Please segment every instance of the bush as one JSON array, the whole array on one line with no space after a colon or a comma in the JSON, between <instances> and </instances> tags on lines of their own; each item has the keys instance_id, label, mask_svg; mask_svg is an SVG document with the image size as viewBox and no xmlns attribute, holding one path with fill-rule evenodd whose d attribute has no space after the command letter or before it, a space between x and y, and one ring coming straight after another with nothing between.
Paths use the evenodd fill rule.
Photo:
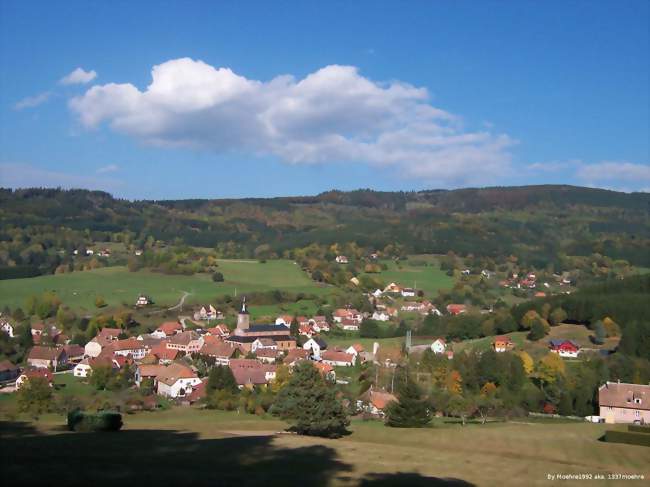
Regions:
<instances>
[{"instance_id":1,"label":"bush","mask_svg":"<svg viewBox=\"0 0 650 487\"><path fill-rule=\"evenodd\" d=\"M641 433L650 434L650 425L637 425L631 424L633 425L628 425L628 431L631 432Z\"/></svg>"},{"instance_id":2,"label":"bush","mask_svg":"<svg viewBox=\"0 0 650 487\"><path fill-rule=\"evenodd\" d=\"M94 413L86 413L79 410L68 413L67 424L69 430L77 432L90 432L113 431L119 431L123 425L121 413L109 411Z\"/></svg>"},{"instance_id":3,"label":"bush","mask_svg":"<svg viewBox=\"0 0 650 487\"><path fill-rule=\"evenodd\" d=\"M603 439L606 442L620 443L634 445L650 447L650 435L645 433L629 431L617 431L609 430L605 432Z\"/></svg>"}]
</instances>

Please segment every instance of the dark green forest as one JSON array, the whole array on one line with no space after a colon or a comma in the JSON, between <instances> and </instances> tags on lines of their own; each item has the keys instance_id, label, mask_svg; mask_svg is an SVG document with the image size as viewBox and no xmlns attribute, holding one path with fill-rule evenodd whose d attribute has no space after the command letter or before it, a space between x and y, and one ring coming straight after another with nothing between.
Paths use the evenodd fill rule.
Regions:
<instances>
[{"instance_id":1,"label":"dark green forest","mask_svg":"<svg viewBox=\"0 0 650 487\"><path fill-rule=\"evenodd\" d=\"M562 270L563 256L587 256L596 254L650 268L650 226L648 222L650 193L626 193L570 186L527 186L409 192L382 192L363 190L349 192L331 191L314 196L270 198L172 200L164 201L127 201L99 191L47 189L0 189L0 273L3 278L22 277L51 273L66 260L61 255L100 242L120 241L143 247L151 239L172 244L216 249L221 257L292 257L293 251L315 243L324 245L353 243L367 249L397 248L403 253L426 253L468 255L498 259L513 256L524 266Z\"/></svg>"}]
</instances>

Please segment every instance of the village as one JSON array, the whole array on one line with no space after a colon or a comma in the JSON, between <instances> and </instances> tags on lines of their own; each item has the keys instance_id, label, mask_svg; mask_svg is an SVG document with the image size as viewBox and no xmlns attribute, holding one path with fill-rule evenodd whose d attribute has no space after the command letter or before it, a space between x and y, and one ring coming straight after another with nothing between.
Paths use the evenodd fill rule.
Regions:
<instances>
[{"instance_id":1,"label":"village","mask_svg":"<svg viewBox=\"0 0 650 487\"><path fill-rule=\"evenodd\" d=\"M0 363L0 392L7 393L19 390L31 379L38 377L53 385L55 375L69 374L79 381L85 382L98 370L110 370L114 373L126 372L131 375L131 387L185 406L204 403L210 369L217 366L229 367L239 389L256 390L272 387L280 367L289 373L301 362L310 362L329 383L345 386L349 384L350 372L370 364L384 375L405 364L426 352L452 361L455 345L443 337L419 337L414 345L411 331L406 332L401 350L385 350L381 339L365 345L353 342L345 346L328 344L332 331L344 332L349 336L358 336L361 325L369 320L379 323L395 320L402 314L414 313L423 317L459 316L469 311L466 304L448 304L442 311L415 289L391 283L383 289L367 293L366 298L372 305L372 312L362 312L350 306L333 310L330 319L325 315L309 316L280 315L271 323L253 323L245 297L241 300L234 329L226 324L224 313L211 304L195 307L190 328L186 317L162 322L150 333L127 336L122 328L104 327L86 344L75 344L55 325L40 322L30 325L34 347L28 352L23 366L5 360ZM599 413L586 416L587 421L614 423L650 423L650 385L619 383L604 382L598 389ZM397 398L392 384L377 382L356 396L354 411L379 419L385 418L384 409ZM570 339L551 339L546 342L548 352L564 360L577 359L583 351L578 343ZM489 350L499 354L516 354L518 350L510 335L490 337ZM10 319L0 317L2 331L11 339L15 338L15 331ZM141 294L134 303L136 307L148 306L152 299ZM528 287L536 276L528 274L522 280ZM549 404L542 410L554 415L558 410ZM339 255L337 262L345 265L346 259Z\"/></svg>"}]
</instances>

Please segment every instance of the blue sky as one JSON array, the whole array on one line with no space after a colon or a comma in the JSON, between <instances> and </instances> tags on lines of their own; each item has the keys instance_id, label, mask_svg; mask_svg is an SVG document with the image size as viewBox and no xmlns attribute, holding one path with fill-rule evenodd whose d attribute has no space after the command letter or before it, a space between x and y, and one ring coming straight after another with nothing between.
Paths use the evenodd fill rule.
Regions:
<instances>
[{"instance_id":1,"label":"blue sky","mask_svg":"<svg viewBox=\"0 0 650 487\"><path fill-rule=\"evenodd\" d=\"M470 186L563 183L634 191L650 189L648 35L648 1L534 2L445 1L427 2L38 2L2 0L0 12L0 186L42 186L89 187L131 199L300 195L335 189L411 190Z\"/></svg>"}]
</instances>

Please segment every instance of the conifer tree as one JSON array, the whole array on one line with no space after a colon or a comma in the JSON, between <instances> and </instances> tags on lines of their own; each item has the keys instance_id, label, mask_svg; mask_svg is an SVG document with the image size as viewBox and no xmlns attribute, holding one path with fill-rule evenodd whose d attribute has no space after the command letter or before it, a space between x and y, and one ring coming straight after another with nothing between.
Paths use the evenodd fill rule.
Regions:
<instances>
[{"instance_id":1,"label":"conifer tree","mask_svg":"<svg viewBox=\"0 0 650 487\"><path fill-rule=\"evenodd\" d=\"M387 416L386 425L394 427L425 427L432 419L431 412L419 386L407 375L400 383L397 396L399 401L390 403L387 409Z\"/></svg>"},{"instance_id":2,"label":"conifer tree","mask_svg":"<svg viewBox=\"0 0 650 487\"><path fill-rule=\"evenodd\" d=\"M296 366L289 382L281 389L271 410L273 414L288 421L291 425L290 430L305 435L335 438L347 433L346 428L350 423L343 405L341 401L337 396L335 388L324 380L319 371L309 361L303 361Z\"/></svg>"}]
</instances>

